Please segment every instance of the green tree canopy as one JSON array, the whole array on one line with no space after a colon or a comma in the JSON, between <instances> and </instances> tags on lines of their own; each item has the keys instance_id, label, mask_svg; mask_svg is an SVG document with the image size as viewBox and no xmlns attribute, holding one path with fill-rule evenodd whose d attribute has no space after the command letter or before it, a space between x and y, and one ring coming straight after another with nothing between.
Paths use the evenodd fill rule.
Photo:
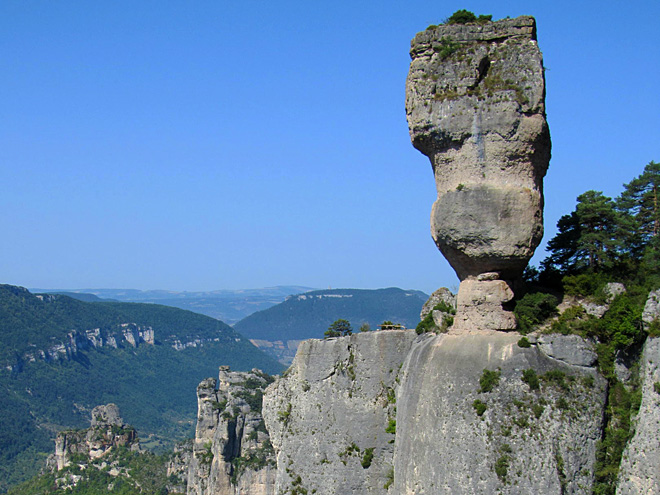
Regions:
<instances>
[{"instance_id":1,"label":"green tree canopy","mask_svg":"<svg viewBox=\"0 0 660 495\"><path fill-rule=\"evenodd\" d=\"M548 242L548 250L551 254L542 263L544 269L555 267L564 274L579 273L586 270L597 270L612 266L617 257L618 248L620 244L617 236L618 216L614 203L611 198L604 196L602 192L590 190L578 196L576 209L570 214L562 216L558 223L558 234Z\"/></svg>"},{"instance_id":2,"label":"green tree canopy","mask_svg":"<svg viewBox=\"0 0 660 495\"><path fill-rule=\"evenodd\" d=\"M330 338L334 337L347 336L352 334L352 329L351 325L349 321L344 319L338 319L331 324L328 329L324 334L325 338Z\"/></svg>"},{"instance_id":3,"label":"green tree canopy","mask_svg":"<svg viewBox=\"0 0 660 495\"><path fill-rule=\"evenodd\" d=\"M651 161L640 175L629 183L624 185L624 190L616 202L617 209L629 220L627 226L629 234L627 237L634 255L641 256L644 248L656 238L660 232L660 207L658 203L658 198L660 186L660 164Z\"/></svg>"}]
</instances>

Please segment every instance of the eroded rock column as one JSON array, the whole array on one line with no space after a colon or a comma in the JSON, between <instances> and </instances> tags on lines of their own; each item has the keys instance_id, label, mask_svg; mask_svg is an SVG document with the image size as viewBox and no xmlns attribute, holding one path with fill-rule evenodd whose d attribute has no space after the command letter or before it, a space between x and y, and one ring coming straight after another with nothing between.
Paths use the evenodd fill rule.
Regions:
<instances>
[{"instance_id":1,"label":"eroded rock column","mask_svg":"<svg viewBox=\"0 0 660 495\"><path fill-rule=\"evenodd\" d=\"M411 44L411 64L406 87L406 111L413 145L431 159L438 195L431 212L431 230L434 241L456 272L461 282L457 302L456 329L492 329L503 330L515 328L515 319L506 306L513 297L513 285L522 273L543 235L543 202L542 181L550 160L550 137L545 115L545 86L542 55L537 45L535 20L528 16L481 24L443 25L417 34Z\"/></svg>"}]
</instances>

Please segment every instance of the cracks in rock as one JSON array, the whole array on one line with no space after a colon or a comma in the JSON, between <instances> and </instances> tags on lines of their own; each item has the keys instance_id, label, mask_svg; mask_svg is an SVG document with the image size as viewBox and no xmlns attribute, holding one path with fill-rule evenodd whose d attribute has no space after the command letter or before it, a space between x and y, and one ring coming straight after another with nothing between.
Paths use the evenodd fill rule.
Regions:
<instances>
[{"instance_id":1,"label":"cracks in rock","mask_svg":"<svg viewBox=\"0 0 660 495\"><path fill-rule=\"evenodd\" d=\"M477 78L473 85L468 86L468 90L474 90L483 80L487 76L491 63L489 58L486 54L480 61L477 70Z\"/></svg>"}]
</instances>

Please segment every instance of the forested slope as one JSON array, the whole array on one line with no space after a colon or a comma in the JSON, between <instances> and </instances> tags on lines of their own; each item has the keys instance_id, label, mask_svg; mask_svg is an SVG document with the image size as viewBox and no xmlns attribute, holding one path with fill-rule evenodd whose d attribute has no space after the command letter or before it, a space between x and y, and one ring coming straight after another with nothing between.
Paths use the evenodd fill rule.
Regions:
<instances>
[{"instance_id":1,"label":"forested slope","mask_svg":"<svg viewBox=\"0 0 660 495\"><path fill-rule=\"evenodd\" d=\"M219 365L228 365L237 370L248 370L256 367L271 373L280 372L281 366L224 323L212 318L175 308L151 304L83 302L65 296L35 295L20 287L0 285L0 413L0 490L34 473L45 454L52 451L52 439L56 431L65 428L87 426L89 412L95 405L113 402L119 405L127 421L140 429L148 445L167 444L192 433L196 407L195 386L204 378L216 375Z\"/></svg>"}]
</instances>

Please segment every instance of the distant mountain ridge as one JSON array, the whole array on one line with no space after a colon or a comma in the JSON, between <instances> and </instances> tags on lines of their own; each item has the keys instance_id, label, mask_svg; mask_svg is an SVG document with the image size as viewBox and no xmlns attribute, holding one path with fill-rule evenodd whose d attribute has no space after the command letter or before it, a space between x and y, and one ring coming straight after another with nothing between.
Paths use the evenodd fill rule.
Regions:
<instances>
[{"instance_id":1,"label":"distant mountain ridge","mask_svg":"<svg viewBox=\"0 0 660 495\"><path fill-rule=\"evenodd\" d=\"M33 294L21 287L0 284L0 414L4 420L0 423L0 492L12 483L34 473L38 466L37 460L42 453L50 451L52 438L59 429L84 426L91 408L101 403L114 402L120 406L128 420L152 439L168 442L190 434L195 415L195 386L200 380L217 374L218 366L228 365L237 370L262 369L270 373L280 372L283 366L264 354L229 326L213 318L172 307L153 304L111 302L85 302L55 294Z\"/></svg>"},{"instance_id":2,"label":"distant mountain ridge","mask_svg":"<svg viewBox=\"0 0 660 495\"><path fill-rule=\"evenodd\" d=\"M420 312L429 295L417 290L405 290L398 288L385 288L383 289L338 289L316 290L288 297L284 302L265 310L254 313L234 325L235 329L250 339L263 350L286 364L290 363L299 342L309 338L323 338L324 333L332 322L340 318L349 320L356 332L362 323L368 323L373 330L386 319L413 329L420 320Z\"/></svg>"},{"instance_id":3,"label":"distant mountain ridge","mask_svg":"<svg viewBox=\"0 0 660 495\"><path fill-rule=\"evenodd\" d=\"M58 293L68 295L74 298L86 301L93 301L94 297L106 300L112 300L126 302L156 303L196 312L221 320L226 323L232 324L255 312L269 308L285 300L288 296L314 290L313 288L301 286L276 286L272 287L251 289L225 289L210 291L190 291L119 289L30 289L34 293Z\"/></svg>"}]
</instances>

